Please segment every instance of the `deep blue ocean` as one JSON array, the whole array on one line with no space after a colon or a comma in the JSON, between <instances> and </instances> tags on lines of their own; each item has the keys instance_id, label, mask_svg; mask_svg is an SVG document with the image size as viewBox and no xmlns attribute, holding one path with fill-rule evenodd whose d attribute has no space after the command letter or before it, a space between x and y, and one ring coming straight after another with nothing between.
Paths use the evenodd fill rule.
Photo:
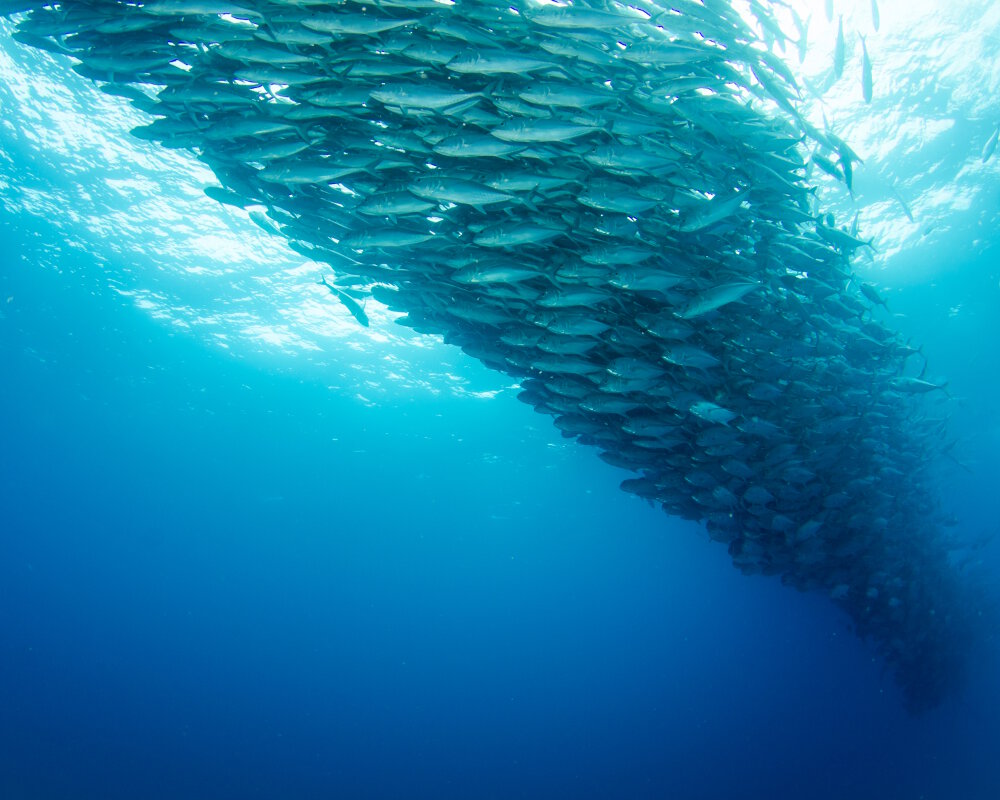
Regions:
<instances>
[{"instance_id":1,"label":"deep blue ocean","mask_svg":"<svg viewBox=\"0 0 1000 800\"><path fill-rule=\"evenodd\" d=\"M310 800L314 798L579 798L989 800L1000 796L1000 662L992 624L984 620L962 689L931 712L909 715L889 672L826 597L786 589L777 578L744 577L697 525L672 518L617 488L623 476L518 400L510 381L445 345L377 317L366 332L313 288L314 275L280 278L281 286L306 285L319 313L339 317L344 328L318 334L259 300L272 284L240 284L215 253L200 271L162 244L217 225L237 240L260 232L199 194L203 181L186 194L146 173L178 167L130 166L113 152L106 167L52 144L74 135L19 96L8 71L39 76L32 98L55 97L86 117L111 106L64 63L14 44L3 34L6 82L0 90L0 618L0 800ZM939 398L957 444L941 470L939 490L979 574L997 576L1000 451L1000 156L981 164L980 151L1000 117L994 94L972 115L937 107L927 118L954 117L946 135L918 149L927 169L907 177L935 186L936 204L872 263L858 265L888 296L887 322L922 344L935 376L948 381L952 399ZM132 194L107 190L111 179L141 183L142 197L198 203L205 220L157 221ZM885 198L872 171L859 177L858 205L870 208ZM287 347L286 323L315 347ZM86 145L91 155L113 145L111 133ZM246 333L271 323L285 339ZM255 274L277 282L279 269L257 265Z\"/></svg>"}]
</instances>

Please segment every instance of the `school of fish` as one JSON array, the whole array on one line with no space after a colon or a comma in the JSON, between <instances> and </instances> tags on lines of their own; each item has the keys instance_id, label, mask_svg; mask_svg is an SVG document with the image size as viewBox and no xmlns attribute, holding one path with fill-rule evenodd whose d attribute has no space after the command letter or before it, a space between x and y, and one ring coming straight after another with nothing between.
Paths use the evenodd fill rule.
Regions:
<instances>
[{"instance_id":1,"label":"school of fish","mask_svg":"<svg viewBox=\"0 0 1000 800\"><path fill-rule=\"evenodd\" d=\"M405 313L399 322L457 345L468 354L522 382L521 398L611 464L634 473L621 487L685 519L701 521L744 573L779 575L786 585L827 593L891 666L912 708L932 707L948 692L960 671L965 633L961 580L947 565L947 537L928 471L948 444L945 425L925 396L947 390L924 376L923 355L879 320L880 293L853 277L850 258L869 243L818 210L804 170L811 161L847 178L857 157L845 142L799 117L795 76L762 40L778 38L769 1L751 0L741 15L728 0L666 0L491 3L484 0L151 0L147 2L3 0L0 12L16 19L18 41L74 58L76 70L152 116L135 134L168 147L190 149L213 170L221 185L205 191L238 208L324 268L323 285L364 325L367 297Z\"/></svg>"}]
</instances>

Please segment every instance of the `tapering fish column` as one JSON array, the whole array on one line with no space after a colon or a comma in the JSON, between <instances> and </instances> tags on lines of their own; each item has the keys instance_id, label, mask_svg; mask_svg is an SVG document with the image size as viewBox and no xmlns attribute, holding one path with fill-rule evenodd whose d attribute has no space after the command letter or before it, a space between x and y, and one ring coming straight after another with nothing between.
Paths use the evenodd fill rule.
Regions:
<instances>
[{"instance_id":1,"label":"tapering fish column","mask_svg":"<svg viewBox=\"0 0 1000 800\"><path fill-rule=\"evenodd\" d=\"M153 0L142 5L94 0L62 3L0 2L0 12L18 16L17 39L77 59L76 70L155 117L135 135L195 152L219 177L211 196L246 209L300 253L333 269L326 285L363 325L365 296L405 312L404 324L445 338L485 364L522 380L522 399L553 418L562 433L599 449L605 461L636 473L621 484L672 514L703 522L743 572L780 575L792 587L827 592L891 665L914 708L935 704L956 680L966 635L961 598L934 521L937 510L926 471L943 442L940 429L920 425L922 388L903 373L914 351L871 315L873 299L850 283L850 257L867 244L819 213L804 177L803 141L850 166L850 148L798 117L796 79L727 2L520 4L402 0L362 2Z\"/></svg>"}]
</instances>

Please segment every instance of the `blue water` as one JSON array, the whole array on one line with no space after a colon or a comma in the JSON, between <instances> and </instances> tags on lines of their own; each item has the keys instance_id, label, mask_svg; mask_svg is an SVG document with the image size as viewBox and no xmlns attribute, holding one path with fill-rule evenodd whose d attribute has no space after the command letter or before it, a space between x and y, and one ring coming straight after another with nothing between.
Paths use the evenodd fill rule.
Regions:
<instances>
[{"instance_id":1,"label":"blue water","mask_svg":"<svg viewBox=\"0 0 1000 800\"><path fill-rule=\"evenodd\" d=\"M147 255L68 246L67 225L4 203L0 224L0 798L14 800L313 798L841 798L990 800L1000 795L1000 684L992 629L983 628L964 689L932 712L910 717L889 674L824 597L794 593L771 578L744 578L696 525L675 521L616 488L622 474L564 438L485 369L438 343L420 355L423 370L440 360L459 365L464 381L500 390L490 400L447 391L383 390L374 403L337 389L315 364L274 354L232 353L193 331L166 324L113 289ZM951 423L963 467L942 468L941 491L970 541L996 530L1000 302L996 230L988 228L900 262L890 287L894 325L918 338L956 396ZM996 540L974 551L981 569L997 573Z\"/></svg>"},{"instance_id":2,"label":"blue water","mask_svg":"<svg viewBox=\"0 0 1000 800\"><path fill-rule=\"evenodd\" d=\"M976 664L965 694L920 719L907 716L892 682L827 601L737 574L720 546L616 489L615 473L583 448L566 448L545 421L511 398L407 400L370 408L331 393L322 383L235 360L190 336L173 334L135 308L88 290L86 254L62 253L64 276L17 262L48 234L3 217L3 335L0 342L4 533L0 541L3 713L0 723L0 796L12 798L611 797L770 797L991 798L1000 784L996 682Z\"/></svg>"}]
</instances>

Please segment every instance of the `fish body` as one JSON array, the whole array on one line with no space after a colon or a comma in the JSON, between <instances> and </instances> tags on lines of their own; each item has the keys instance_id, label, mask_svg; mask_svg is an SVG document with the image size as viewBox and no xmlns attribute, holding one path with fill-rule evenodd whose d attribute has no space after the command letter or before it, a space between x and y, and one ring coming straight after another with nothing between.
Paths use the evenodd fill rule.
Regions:
<instances>
[{"instance_id":1,"label":"fish body","mask_svg":"<svg viewBox=\"0 0 1000 800\"><path fill-rule=\"evenodd\" d=\"M609 182L591 182L577 197L577 201L585 206L603 211L622 213L632 216L637 216L657 206L657 201L637 194L631 188L624 184Z\"/></svg>"},{"instance_id":2,"label":"fish body","mask_svg":"<svg viewBox=\"0 0 1000 800\"><path fill-rule=\"evenodd\" d=\"M580 306L591 307L599 305L609 300L607 293L600 290L586 287L566 288L552 290L541 296L538 301L539 305L546 308L563 308Z\"/></svg>"},{"instance_id":3,"label":"fish body","mask_svg":"<svg viewBox=\"0 0 1000 800\"><path fill-rule=\"evenodd\" d=\"M483 264L475 264L458 271L452 277L457 281L469 284L515 283L536 278L540 275L536 270L519 266L514 262L496 262Z\"/></svg>"},{"instance_id":4,"label":"fish body","mask_svg":"<svg viewBox=\"0 0 1000 800\"><path fill-rule=\"evenodd\" d=\"M144 14L158 16L214 16L222 14L230 14L236 17L249 18L259 18L260 14L254 10L221 0L151 0L142 5L141 9Z\"/></svg>"},{"instance_id":5,"label":"fish body","mask_svg":"<svg viewBox=\"0 0 1000 800\"><path fill-rule=\"evenodd\" d=\"M731 217L739 210L744 201L743 195L739 193L727 198L718 196L685 216L683 223L679 226L679 230L690 233L706 229Z\"/></svg>"},{"instance_id":6,"label":"fish body","mask_svg":"<svg viewBox=\"0 0 1000 800\"><path fill-rule=\"evenodd\" d=\"M996 151L998 142L1000 138L1000 125L993 132L985 144L981 154L981 159L982 163L987 163Z\"/></svg>"},{"instance_id":7,"label":"fish body","mask_svg":"<svg viewBox=\"0 0 1000 800\"><path fill-rule=\"evenodd\" d=\"M597 126L567 121L567 122L545 119L535 120L512 120L506 121L490 133L505 142L530 143L540 143L563 142L583 136L597 130Z\"/></svg>"},{"instance_id":8,"label":"fish body","mask_svg":"<svg viewBox=\"0 0 1000 800\"><path fill-rule=\"evenodd\" d=\"M487 134L457 134L445 138L432 147L433 152L455 158L480 158L489 157L502 158L516 154L524 149L523 145L505 142Z\"/></svg>"},{"instance_id":9,"label":"fish body","mask_svg":"<svg viewBox=\"0 0 1000 800\"><path fill-rule=\"evenodd\" d=\"M510 223L502 223L486 228L474 237L474 243L481 246L493 248L508 248L532 244L540 244L548 241L561 234L561 230L531 223L514 224Z\"/></svg>"},{"instance_id":10,"label":"fish body","mask_svg":"<svg viewBox=\"0 0 1000 800\"><path fill-rule=\"evenodd\" d=\"M373 14L349 13L313 13L301 19L301 25L308 29L319 32L339 36L355 35L362 36L374 36L396 28L407 27L419 21L415 18L407 19L384 17L379 17Z\"/></svg>"},{"instance_id":11,"label":"fish body","mask_svg":"<svg viewBox=\"0 0 1000 800\"><path fill-rule=\"evenodd\" d=\"M204 134L205 138L212 141L234 140L243 138L260 137L272 134L289 132L295 129L293 125L281 119L274 119L263 117L250 117L228 120L215 124L206 130Z\"/></svg>"},{"instance_id":12,"label":"fish body","mask_svg":"<svg viewBox=\"0 0 1000 800\"><path fill-rule=\"evenodd\" d=\"M739 415L713 402L707 401L700 401L693 404L690 408L691 413L706 421L717 424L726 425Z\"/></svg>"},{"instance_id":13,"label":"fish body","mask_svg":"<svg viewBox=\"0 0 1000 800\"><path fill-rule=\"evenodd\" d=\"M707 369L719 366L721 363L719 359L701 348L693 345L683 344L675 344L663 349L662 359L679 367L688 367L698 369Z\"/></svg>"},{"instance_id":14,"label":"fish body","mask_svg":"<svg viewBox=\"0 0 1000 800\"><path fill-rule=\"evenodd\" d=\"M889 381L890 385L895 389L902 392L912 394L922 394L937 390L946 391L947 383L938 384L916 377L901 376L893 378Z\"/></svg>"},{"instance_id":15,"label":"fish body","mask_svg":"<svg viewBox=\"0 0 1000 800\"><path fill-rule=\"evenodd\" d=\"M256 174L258 178L269 183L291 185L327 184L365 168L373 162L371 158L363 156L349 161L341 161L333 158L313 161L305 161L275 162Z\"/></svg>"},{"instance_id":16,"label":"fish body","mask_svg":"<svg viewBox=\"0 0 1000 800\"><path fill-rule=\"evenodd\" d=\"M331 284L323 277L319 283L327 288L348 310L362 326L369 327L369 319L363 308L350 294L338 287Z\"/></svg>"},{"instance_id":17,"label":"fish body","mask_svg":"<svg viewBox=\"0 0 1000 800\"><path fill-rule=\"evenodd\" d=\"M477 98L480 94L417 84L395 84L389 83L371 91L371 98L387 105L411 109L418 109L441 110Z\"/></svg>"},{"instance_id":18,"label":"fish body","mask_svg":"<svg viewBox=\"0 0 1000 800\"><path fill-rule=\"evenodd\" d=\"M441 203L450 203L481 207L511 200L513 196L508 193L495 190L487 186L471 181L443 176L430 176L420 178L408 185L407 189L417 197Z\"/></svg>"},{"instance_id":19,"label":"fish body","mask_svg":"<svg viewBox=\"0 0 1000 800\"><path fill-rule=\"evenodd\" d=\"M870 103L873 95L873 85L872 66L866 46L865 37L860 36L863 54L862 71L862 81L863 97L866 103Z\"/></svg>"},{"instance_id":20,"label":"fish body","mask_svg":"<svg viewBox=\"0 0 1000 800\"><path fill-rule=\"evenodd\" d=\"M846 54L846 46L843 28L843 18L841 14L838 21L838 30L835 44L834 57L834 77L839 80L842 76L845 64Z\"/></svg>"},{"instance_id":21,"label":"fish body","mask_svg":"<svg viewBox=\"0 0 1000 800\"><path fill-rule=\"evenodd\" d=\"M738 301L751 292L761 288L761 284L754 281L735 281L729 283L716 286L702 292L693 298L679 310L675 313L682 319L691 319L711 312L731 303Z\"/></svg>"},{"instance_id":22,"label":"fish body","mask_svg":"<svg viewBox=\"0 0 1000 800\"><path fill-rule=\"evenodd\" d=\"M518 75L527 74L547 69L552 70L557 69L557 64L551 61L513 52L508 52L501 50L490 51L481 49L462 53L451 59L446 65L449 70L462 74L493 76L513 74Z\"/></svg>"},{"instance_id":23,"label":"fish body","mask_svg":"<svg viewBox=\"0 0 1000 800\"><path fill-rule=\"evenodd\" d=\"M524 12L525 16L532 24L548 28L577 31L584 30L593 30L600 31L617 28L638 21L640 17L628 17L620 14L604 11L573 7L557 7L552 5L538 7L528 6Z\"/></svg>"},{"instance_id":24,"label":"fish body","mask_svg":"<svg viewBox=\"0 0 1000 800\"><path fill-rule=\"evenodd\" d=\"M617 98L611 90L601 90L551 83L537 83L528 87L519 92L519 97L527 102L542 106L560 107L574 109L586 109L601 105L617 103Z\"/></svg>"},{"instance_id":25,"label":"fish body","mask_svg":"<svg viewBox=\"0 0 1000 800\"><path fill-rule=\"evenodd\" d=\"M873 285L866 283L860 283L860 292L871 302L876 305L887 307L885 300Z\"/></svg>"},{"instance_id":26,"label":"fish body","mask_svg":"<svg viewBox=\"0 0 1000 800\"><path fill-rule=\"evenodd\" d=\"M656 251L651 248L628 246L606 246L591 249L582 256L582 260L589 264L605 266L634 265L648 261L657 255Z\"/></svg>"},{"instance_id":27,"label":"fish body","mask_svg":"<svg viewBox=\"0 0 1000 800\"><path fill-rule=\"evenodd\" d=\"M368 216L387 216L392 217L419 214L429 211L436 207L436 203L415 196L409 192L401 191L376 194L368 198L356 208L357 212Z\"/></svg>"},{"instance_id":28,"label":"fish body","mask_svg":"<svg viewBox=\"0 0 1000 800\"><path fill-rule=\"evenodd\" d=\"M658 268L637 266L622 268L615 271L608 280L609 284L618 288L629 291L648 291L665 292L684 282L686 278Z\"/></svg>"},{"instance_id":29,"label":"fish body","mask_svg":"<svg viewBox=\"0 0 1000 800\"><path fill-rule=\"evenodd\" d=\"M797 49L798 59L801 65L804 61L806 56L808 44L808 29L811 19L809 16L803 21L795 9L791 7L790 11L793 17L793 20L798 32Z\"/></svg>"},{"instance_id":30,"label":"fish body","mask_svg":"<svg viewBox=\"0 0 1000 800\"><path fill-rule=\"evenodd\" d=\"M346 247L360 251L375 249L385 249L406 248L421 244L431 239L433 234L402 230L397 228L388 228L384 229L371 229L345 237L340 243Z\"/></svg>"}]
</instances>

